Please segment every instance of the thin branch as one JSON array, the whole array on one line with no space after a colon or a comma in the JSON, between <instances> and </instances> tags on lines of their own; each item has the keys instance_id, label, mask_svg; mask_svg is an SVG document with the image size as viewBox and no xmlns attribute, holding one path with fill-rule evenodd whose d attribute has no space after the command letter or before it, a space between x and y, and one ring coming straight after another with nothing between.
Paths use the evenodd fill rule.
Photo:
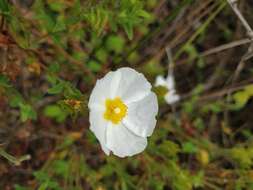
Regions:
<instances>
[{"instance_id":1,"label":"thin branch","mask_svg":"<svg viewBox=\"0 0 253 190\"><path fill-rule=\"evenodd\" d=\"M251 40L247 38L243 39L235 41L228 43L212 48L209 49L200 53L199 56L194 57L194 59L196 59L200 57L204 57L219 53L223 51L224 51L240 46L251 43ZM188 62L189 60L188 56L187 58L185 58L176 62L177 63L173 66L177 67L181 66L185 64L186 64L187 60Z\"/></svg>"},{"instance_id":2,"label":"thin branch","mask_svg":"<svg viewBox=\"0 0 253 190\"><path fill-rule=\"evenodd\" d=\"M165 49L167 55L168 61L168 75L173 75L174 62L173 59L172 55L171 50L168 45Z\"/></svg>"},{"instance_id":3,"label":"thin branch","mask_svg":"<svg viewBox=\"0 0 253 190\"><path fill-rule=\"evenodd\" d=\"M217 53L218 53L225 50L233 48L239 46L246 44L251 43L251 40L247 38L244 39L240 40L239 40L232 42L222 45L215 47L211 49L207 50L200 54L201 57L203 57Z\"/></svg>"},{"instance_id":4,"label":"thin branch","mask_svg":"<svg viewBox=\"0 0 253 190\"><path fill-rule=\"evenodd\" d=\"M26 155L19 157L21 158L16 158L13 156L9 154L4 150L1 148L0 149L0 155L5 158L12 163L17 166L18 166L22 163L21 162L28 160L32 159L31 158L31 157L30 155Z\"/></svg>"},{"instance_id":5,"label":"thin branch","mask_svg":"<svg viewBox=\"0 0 253 190\"><path fill-rule=\"evenodd\" d=\"M238 8L238 0L227 0L227 1L233 10L234 12L237 16L245 28L247 32L249 37L253 40L253 31L251 27L248 23L244 17L241 13L239 9Z\"/></svg>"},{"instance_id":6,"label":"thin branch","mask_svg":"<svg viewBox=\"0 0 253 190\"><path fill-rule=\"evenodd\" d=\"M238 0L227 0L227 1L239 19L242 24L245 28L250 39L251 43L248 48L247 52L243 55L234 73L231 78L232 84L232 85L235 83L244 67L245 67L245 61L251 58L253 54L252 48L253 44L253 31L252 29L245 18L243 16L240 11L238 7ZM227 98L228 102L231 98L231 92L229 89L227 93L228 94Z\"/></svg>"}]
</instances>

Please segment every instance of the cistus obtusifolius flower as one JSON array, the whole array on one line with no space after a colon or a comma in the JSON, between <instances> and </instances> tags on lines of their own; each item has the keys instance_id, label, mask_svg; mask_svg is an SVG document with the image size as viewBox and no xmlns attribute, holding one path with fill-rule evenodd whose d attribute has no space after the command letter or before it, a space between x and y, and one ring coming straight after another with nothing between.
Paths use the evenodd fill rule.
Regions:
<instances>
[{"instance_id":1,"label":"cistus obtusifolius flower","mask_svg":"<svg viewBox=\"0 0 253 190\"><path fill-rule=\"evenodd\" d=\"M175 87L175 83L174 76L172 74L168 74L167 78L165 78L162 76L161 75L157 76L155 83L155 86L161 86L165 87L168 91L165 95L164 98L167 104L171 105L179 101L180 100L180 96L177 93Z\"/></svg>"},{"instance_id":2,"label":"cistus obtusifolius flower","mask_svg":"<svg viewBox=\"0 0 253 190\"><path fill-rule=\"evenodd\" d=\"M156 95L151 90L151 85L144 76L144 75L130 68L121 68L116 71L112 71L106 74L102 79L98 80L91 94L88 105L90 112L89 121L90 119L90 128L100 142L103 151L108 155L111 153L120 157L132 156L141 152L147 147L147 137L152 134L156 124L156 116L158 112L158 104Z\"/></svg>"}]
</instances>

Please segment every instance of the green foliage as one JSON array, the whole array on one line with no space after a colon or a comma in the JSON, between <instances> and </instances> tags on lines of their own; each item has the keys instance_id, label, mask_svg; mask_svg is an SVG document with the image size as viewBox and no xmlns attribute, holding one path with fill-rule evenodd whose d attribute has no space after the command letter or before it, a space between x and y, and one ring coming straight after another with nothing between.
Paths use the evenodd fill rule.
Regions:
<instances>
[{"instance_id":1,"label":"green foliage","mask_svg":"<svg viewBox=\"0 0 253 190\"><path fill-rule=\"evenodd\" d=\"M234 94L233 95L234 104L232 106L233 109L238 110L244 107L245 107L245 106L249 100L253 95L253 85L250 85L246 86L243 90L239 91Z\"/></svg>"},{"instance_id":2,"label":"green foliage","mask_svg":"<svg viewBox=\"0 0 253 190\"><path fill-rule=\"evenodd\" d=\"M56 175L64 177L66 179L68 177L69 169L70 171L69 164L69 163L63 160L58 160L54 161L54 162L52 166L54 171Z\"/></svg>"},{"instance_id":3,"label":"green foliage","mask_svg":"<svg viewBox=\"0 0 253 190\"><path fill-rule=\"evenodd\" d=\"M15 185L14 189L15 187L15 190L30 190L30 189L19 185Z\"/></svg>"},{"instance_id":4,"label":"green foliage","mask_svg":"<svg viewBox=\"0 0 253 190\"><path fill-rule=\"evenodd\" d=\"M182 147L182 151L186 153L195 153L199 150L198 149L192 142L187 142L183 144Z\"/></svg>"},{"instance_id":5,"label":"green foliage","mask_svg":"<svg viewBox=\"0 0 253 190\"><path fill-rule=\"evenodd\" d=\"M111 17L111 13L110 11L105 9L104 7L100 5L101 6L97 6L94 8L92 7L88 13L84 14L85 21L86 20L95 32L99 35L101 34L106 25L107 25L109 21L109 17Z\"/></svg>"},{"instance_id":6,"label":"green foliage","mask_svg":"<svg viewBox=\"0 0 253 190\"><path fill-rule=\"evenodd\" d=\"M84 105L84 102L86 102L86 99L84 95L68 81L65 81L56 77L52 74L48 74L47 77L48 82L51 83L52 87L47 90L48 93L52 95L61 95L65 98L62 100L57 101L58 105L52 105L47 106L44 110L44 114L49 117L54 118L57 122L61 122L65 121L66 117L69 115L75 118L79 115L78 114L83 112L87 109Z\"/></svg>"},{"instance_id":7,"label":"green foliage","mask_svg":"<svg viewBox=\"0 0 253 190\"><path fill-rule=\"evenodd\" d=\"M35 120L37 118L37 114L36 113L31 106L27 104L19 103L18 106L20 109L20 113L21 121L23 122L29 119L31 119Z\"/></svg>"},{"instance_id":8,"label":"green foliage","mask_svg":"<svg viewBox=\"0 0 253 190\"><path fill-rule=\"evenodd\" d=\"M10 13L9 12L9 5L7 0L1 0L0 3L0 9L1 13L6 14Z\"/></svg>"},{"instance_id":9,"label":"green foliage","mask_svg":"<svg viewBox=\"0 0 253 190\"><path fill-rule=\"evenodd\" d=\"M193 186L192 182L193 182L191 177L187 171L180 168L177 164L173 162L169 162L168 168L171 172L172 173L177 175L171 175L172 187L173 189L178 190L183 190L183 189L187 190L191 190Z\"/></svg>"},{"instance_id":10,"label":"green foliage","mask_svg":"<svg viewBox=\"0 0 253 190\"><path fill-rule=\"evenodd\" d=\"M226 106L224 100L217 100L217 101L210 103L208 103L203 106L201 111L204 113L207 113L211 111L211 112L215 113L219 113L223 111L223 109L224 109L229 106Z\"/></svg>"},{"instance_id":11,"label":"green foliage","mask_svg":"<svg viewBox=\"0 0 253 190\"><path fill-rule=\"evenodd\" d=\"M35 172L34 175L37 181L38 180L40 184L40 185L38 189L39 190L45 190L49 189L56 190L61 190L61 189L58 183L49 176L48 175L48 174L42 171L37 171L39 172Z\"/></svg>"},{"instance_id":12,"label":"green foliage","mask_svg":"<svg viewBox=\"0 0 253 190\"><path fill-rule=\"evenodd\" d=\"M146 18L146 19L150 17L150 14L143 9L143 5L141 1L135 0L129 0L131 1L126 0L122 0L120 3L120 7L117 19L118 24L122 26L127 34L129 39L132 39L133 37L133 27L141 23L142 19L142 18Z\"/></svg>"},{"instance_id":13,"label":"green foliage","mask_svg":"<svg viewBox=\"0 0 253 190\"><path fill-rule=\"evenodd\" d=\"M200 94L201 94L203 90L203 86L202 84L198 84L200 85L196 86L192 92L192 96L191 99L184 103L184 108L185 112L189 113L193 113L194 111L195 108L196 110L196 104L198 100Z\"/></svg>"},{"instance_id":14,"label":"green foliage","mask_svg":"<svg viewBox=\"0 0 253 190\"><path fill-rule=\"evenodd\" d=\"M175 143L171 141L167 141L169 140L165 141L163 142L165 143L163 143L159 146L157 148L161 155L168 155L170 157L175 159L176 157L177 159L177 155L180 151L180 150L179 146Z\"/></svg>"},{"instance_id":15,"label":"green foliage","mask_svg":"<svg viewBox=\"0 0 253 190\"><path fill-rule=\"evenodd\" d=\"M45 116L55 119L56 121L60 123L64 121L65 121L66 117L67 117L67 113L63 110L61 108L59 105L49 105L45 107L44 112L43 112Z\"/></svg>"},{"instance_id":16,"label":"green foliage","mask_svg":"<svg viewBox=\"0 0 253 190\"><path fill-rule=\"evenodd\" d=\"M108 37L106 41L106 46L107 50L110 50L115 52L118 53L122 52L125 43L124 38L120 37L121 36L112 35Z\"/></svg>"},{"instance_id":17,"label":"green foliage","mask_svg":"<svg viewBox=\"0 0 253 190\"><path fill-rule=\"evenodd\" d=\"M81 99L83 97L82 93L69 82L67 81L62 80L52 75L48 75L47 78L48 82L50 82L52 86L52 87L48 89L48 93L54 95L59 94L63 94L64 97L68 99Z\"/></svg>"},{"instance_id":18,"label":"green foliage","mask_svg":"<svg viewBox=\"0 0 253 190\"><path fill-rule=\"evenodd\" d=\"M239 167L243 168L244 169L249 169L253 164L253 148L251 147L247 148L243 147L235 147L233 148L229 151L229 152L231 156L232 159L238 163Z\"/></svg>"},{"instance_id":19,"label":"green foliage","mask_svg":"<svg viewBox=\"0 0 253 190\"><path fill-rule=\"evenodd\" d=\"M101 71L102 67L101 64L100 65L97 61L91 60L88 62L88 66L93 72L97 72Z\"/></svg>"},{"instance_id":20,"label":"green foliage","mask_svg":"<svg viewBox=\"0 0 253 190\"><path fill-rule=\"evenodd\" d=\"M234 91L240 85L239 80L253 74L248 63L236 82L231 84L233 93L228 98L226 91L230 86L228 78L234 71L219 52L205 57L204 51L225 41L229 42L240 37L245 39L244 32L234 35L235 19L230 19L233 13L229 12L225 2L221 0L208 3L190 0L176 1L138 0L35 0L30 7L22 4L28 1L16 1L0 0L0 11L3 21L2 32L0 36L0 59L1 63L0 88L1 107L6 112L0 114L1 119L7 115L6 121L0 125L12 129L10 125L17 119L8 115L18 112L22 122L29 121L28 125L22 125L22 131L18 128L7 147L19 154L26 151L31 151L34 158L24 165L22 170L35 171L33 180L28 176L10 178L11 182L21 179L29 179L15 186L15 190L28 190L32 189L47 190L80 190L87 189L144 190L148 189L161 190L167 189L180 190L205 189L252 189L252 173L253 161L251 120L242 115L241 110L251 110L251 99L253 95L253 85L248 85ZM169 90L159 86L152 89L157 95L159 102L159 112L157 125L152 136L148 138L148 145L144 152L136 156L122 159L112 156L106 156L102 151L98 141L89 128L89 121L87 103L91 91L97 79L109 71L125 66L130 66L143 73L153 85L157 75L168 73L168 61L163 49L168 45L171 46L177 90L182 98L176 105L170 106L165 103L164 96ZM224 61L225 67L208 90L205 86L216 72L217 64ZM14 78L6 71L15 72L11 65L17 61L19 71ZM230 62L237 60L239 56L236 51L233 55L226 56ZM29 67L35 63L39 68L39 73L30 72ZM17 143L26 144L19 151L15 146L17 136ZM5 175L5 168L1 164L0 175ZM11 166L6 168L12 172L7 175L15 175ZM231 26L226 24L227 20L231 21ZM4 189L0 181L0 189Z\"/></svg>"},{"instance_id":21,"label":"green foliage","mask_svg":"<svg viewBox=\"0 0 253 190\"><path fill-rule=\"evenodd\" d=\"M142 19L146 19L150 18L150 14L146 11L144 10L143 3L145 1L135 0L125 0L119 1L113 0L112 2L106 1L102 2L99 4L90 8L88 11L83 14L83 17L97 34L101 34L104 28L108 25L109 25L112 31L117 31L118 27L122 27L126 33L129 39L133 39L133 31L134 27L141 23L144 20ZM107 5L111 5L110 9L104 7L108 7L109 6Z\"/></svg>"},{"instance_id":22,"label":"green foliage","mask_svg":"<svg viewBox=\"0 0 253 190\"><path fill-rule=\"evenodd\" d=\"M105 62L108 56L108 55L105 49L103 48L101 48L97 50L95 54L96 58L101 62Z\"/></svg>"},{"instance_id":23,"label":"green foliage","mask_svg":"<svg viewBox=\"0 0 253 190\"><path fill-rule=\"evenodd\" d=\"M189 57L189 61L190 63L196 59L197 57L197 65L201 68L205 67L204 66L204 62L203 58L199 56L199 54L197 50L192 44L189 44L185 46L184 49L185 52L188 53Z\"/></svg>"},{"instance_id":24,"label":"green foliage","mask_svg":"<svg viewBox=\"0 0 253 190\"><path fill-rule=\"evenodd\" d=\"M17 108L20 110L20 118L23 123L29 119L35 120L37 117L37 115L35 111L30 104L28 104L17 90L13 87L5 76L1 75L0 76L0 88L3 88L4 94L6 94L9 100L10 107Z\"/></svg>"}]
</instances>

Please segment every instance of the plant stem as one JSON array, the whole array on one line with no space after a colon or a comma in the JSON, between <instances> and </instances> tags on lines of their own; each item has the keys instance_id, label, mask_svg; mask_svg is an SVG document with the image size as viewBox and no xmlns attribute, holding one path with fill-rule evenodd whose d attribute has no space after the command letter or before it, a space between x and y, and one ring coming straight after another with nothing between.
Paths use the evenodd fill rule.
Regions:
<instances>
[{"instance_id":1,"label":"plant stem","mask_svg":"<svg viewBox=\"0 0 253 190\"><path fill-rule=\"evenodd\" d=\"M243 26L244 26L247 31L248 35L251 39L252 41L253 39L253 31L252 29L242 14L238 8L238 1L236 0L227 0L228 4L230 5L234 12L237 16L241 22Z\"/></svg>"},{"instance_id":2,"label":"plant stem","mask_svg":"<svg viewBox=\"0 0 253 190\"><path fill-rule=\"evenodd\" d=\"M26 160L28 160L32 157L30 155L26 155L19 157L21 158L16 158L13 156L9 154L4 150L1 148L0 149L0 155L5 158L12 163L17 166L19 166L21 163L22 162Z\"/></svg>"}]
</instances>

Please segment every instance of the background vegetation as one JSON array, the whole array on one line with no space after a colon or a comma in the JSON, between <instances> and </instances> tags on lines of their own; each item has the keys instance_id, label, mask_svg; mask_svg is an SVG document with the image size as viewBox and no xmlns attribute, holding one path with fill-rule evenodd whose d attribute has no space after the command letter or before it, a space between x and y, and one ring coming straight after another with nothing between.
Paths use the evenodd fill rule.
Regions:
<instances>
[{"instance_id":1,"label":"background vegetation","mask_svg":"<svg viewBox=\"0 0 253 190\"><path fill-rule=\"evenodd\" d=\"M1 144L0 149L0 190L77 190L90 189L103 190L108 189L137 190L188 190L192 189L219 190L223 189L232 190L253 189L253 119L252 115L253 107L253 77L251 38L250 31L236 15L227 0L72 0L0 0L0 140ZM153 88L159 97L160 106L157 126L154 133L149 139L149 145L144 152L136 156L123 159L113 156L107 156L101 151L99 143L89 129L87 101L96 80L109 71L124 66L132 67L141 72L154 84L157 75L166 75L170 64L174 72L177 90L182 99L175 105L169 106L163 100L164 89ZM253 24L253 5L251 0L238 0L237 9L249 24ZM172 58L166 54L165 49L171 52Z\"/></svg>"}]
</instances>

